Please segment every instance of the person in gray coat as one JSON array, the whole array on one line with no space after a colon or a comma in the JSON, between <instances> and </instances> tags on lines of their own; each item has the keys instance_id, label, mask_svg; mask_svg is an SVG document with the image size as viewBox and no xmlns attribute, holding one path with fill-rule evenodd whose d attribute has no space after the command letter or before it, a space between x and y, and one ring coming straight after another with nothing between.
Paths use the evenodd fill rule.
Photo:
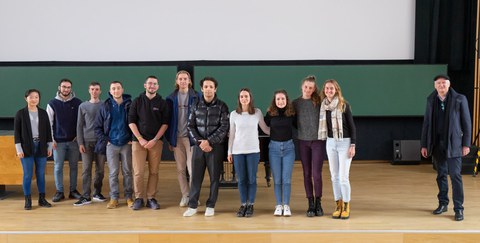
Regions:
<instances>
[{"instance_id":1,"label":"person in gray coat","mask_svg":"<svg viewBox=\"0 0 480 243\"><path fill-rule=\"evenodd\" d=\"M449 201L448 194L448 186L447 175L450 175L452 186L455 217L456 222L464 219L463 211L464 193L461 173L462 161L461 157L466 155L470 152L471 134L472 130L471 121L467 100L465 96L456 92L453 88L450 88L450 80L448 76L444 75L439 75L434 78L434 83L435 91L428 96L421 137L421 155L426 158L431 155L437 164L437 183L439 190L438 196L439 206L432 213L438 215L447 211Z\"/></svg>"}]
</instances>

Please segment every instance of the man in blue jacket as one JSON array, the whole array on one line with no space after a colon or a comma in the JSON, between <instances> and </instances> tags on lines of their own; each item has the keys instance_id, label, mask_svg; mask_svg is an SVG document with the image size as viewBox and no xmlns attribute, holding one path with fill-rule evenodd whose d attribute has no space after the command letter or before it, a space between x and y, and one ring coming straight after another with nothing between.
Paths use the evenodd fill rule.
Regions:
<instances>
[{"instance_id":1,"label":"man in blue jacket","mask_svg":"<svg viewBox=\"0 0 480 243\"><path fill-rule=\"evenodd\" d=\"M95 134L97 137L97 143L94 149L96 153L106 154L109 170L110 200L107 206L108 210L118 207L119 191L119 181L118 177L121 163L123 177L124 193L128 207L133 207L133 198L132 156L131 137L131 131L128 126L128 114L131 103L131 96L127 94L123 94L123 90L122 83L118 81L113 81L110 85L110 97L105 101L95 119Z\"/></svg>"},{"instance_id":2,"label":"man in blue jacket","mask_svg":"<svg viewBox=\"0 0 480 243\"><path fill-rule=\"evenodd\" d=\"M471 120L466 97L458 93L450 87L450 81L448 76L444 75L439 75L434 78L434 84L435 90L427 99L427 105L423 125L421 140L421 155L426 158L431 155L437 164L437 183L439 190L438 196L439 204L438 208L432 212L436 215L441 214L447 211L449 201L448 194L448 185L447 176L449 173L452 184L453 197L455 216L455 221L460 221L464 219L463 210L464 193L461 173L462 161L461 157L468 154L471 140Z\"/></svg>"},{"instance_id":3,"label":"man in blue jacket","mask_svg":"<svg viewBox=\"0 0 480 243\"><path fill-rule=\"evenodd\" d=\"M190 75L186 70L182 70L176 73L175 89L166 99L170 113L170 119L166 133L166 138L169 144L169 148L173 151L177 169L177 177L182 195L179 206L184 207L188 206L190 184L187 179L187 171L191 178L192 175L192 158L194 142L188 135L187 124L190 113L191 107L196 104L202 95L193 89Z\"/></svg>"}]
</instances>

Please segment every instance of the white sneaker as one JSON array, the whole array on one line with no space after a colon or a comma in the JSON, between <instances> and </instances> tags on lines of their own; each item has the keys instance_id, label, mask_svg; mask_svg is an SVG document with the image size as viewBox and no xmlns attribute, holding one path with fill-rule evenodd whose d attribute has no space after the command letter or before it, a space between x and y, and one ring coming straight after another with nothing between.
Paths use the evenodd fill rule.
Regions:
<instances>
[{"instance_id":1,"label":"white sneaker","mask_svg":"<svg viewBox=\"0 0 480 243\"><path fill-rule=\"evenodd\" d=\"M278 205L275 207L274 216L282 216L283 210L283 209L282 205Z\"/></svg>"},{"instance_id":2,"label":"white sneaker","mask_svg":"<svg viewBox=\"0 0 480 243\"><path fill-rule=\"evenodd\" d=\"M208 217L214 216L215 212L214 213L214 208L207 207L205 212L205 216Z\"/></svg>"},{"instance_id":3,"label":"white sneaker","mask_svg":"<svg viewBox=\"0 0 480 243\"><path fill-rule=\"evenodd\" d=\"M188 206L189 198L187 197L182 197L182 198L179 204L180 207L184 207Z\"/></svg>"},{"instance_id":4,"label":"white sneaker","mask_svg":"<svg viewBox=\"0 0 480 243\"><path fill-rule=\"evenodd\" d=\"M196 209L192 208L188 208L184 213L183 216L186 217L190 217L196 214L197 213L197 209L195 208Z\"/></svg>"},{"instance_id":5,"label":"white sneaker","mask_svg":"<svg viewBox=\"0 0 480 243\"><path fill-rule=\"evenodd\" d=\"M292 216L291 215L291 211L289 205L284 205L284 207L283 216L288 217Z\"/></svg>"}]
</instances>

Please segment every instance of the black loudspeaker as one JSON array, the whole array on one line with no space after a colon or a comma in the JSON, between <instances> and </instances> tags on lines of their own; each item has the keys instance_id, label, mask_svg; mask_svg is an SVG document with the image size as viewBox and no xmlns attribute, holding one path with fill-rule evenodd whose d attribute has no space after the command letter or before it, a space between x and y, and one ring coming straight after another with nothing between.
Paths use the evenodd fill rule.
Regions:
<instances>
[{"instance_id":1,"label":"black loudspeaker","mask_svg":"<svg viewBox=\"0 0 480 243\"><path fill-rule=\"evenodd\" d=\"M403 164L401 165L414 164L419 164L421 159L421 151L420 140L394 140L393 143L393 159L390 163L396 165Z\"/></svg>"}]
</instances>

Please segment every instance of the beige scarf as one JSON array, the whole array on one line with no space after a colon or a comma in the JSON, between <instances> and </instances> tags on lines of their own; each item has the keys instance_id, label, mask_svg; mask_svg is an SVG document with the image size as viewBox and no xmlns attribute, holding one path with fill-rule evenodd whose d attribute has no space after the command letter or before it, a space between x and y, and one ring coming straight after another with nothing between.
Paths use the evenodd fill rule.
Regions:
<instances>
[{"instance_id":1,"label":"beige scarf","mask_svg":"<svg viewBox=\"0 0 480 243\"><path fill-rule=\"evenodd\" d=\"M334 97L334 98L330 103L326 97L322 102L320 109L319 128L318 135L318 139L323 140L327 140L327 131L326 112L327 110L331 111L331 116L332 130L335 140L343 141L343 127L342 112L338 110L338 97Z\"/></svg>"}]
</instances>

